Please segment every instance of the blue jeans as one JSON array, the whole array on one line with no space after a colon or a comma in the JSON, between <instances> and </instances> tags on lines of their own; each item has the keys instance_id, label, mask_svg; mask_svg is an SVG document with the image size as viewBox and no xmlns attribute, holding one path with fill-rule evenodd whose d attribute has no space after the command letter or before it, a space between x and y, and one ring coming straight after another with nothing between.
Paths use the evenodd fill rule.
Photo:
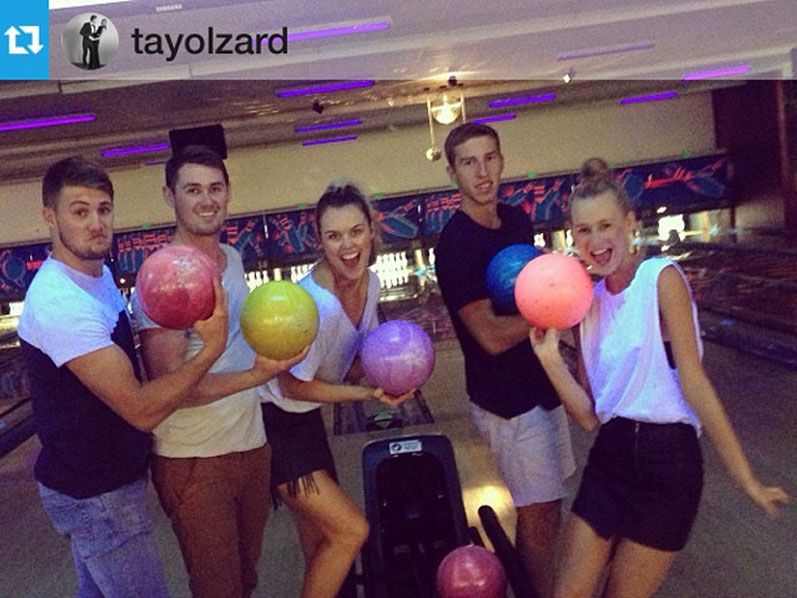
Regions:
<instances>
[{"instance_id":1,"label":"blue jeans","mask_svg":"<svg viewBox=\"0 0 797 598\"><path fill-rule=\"evenodd\" d=\"M43 506L56 530L70 538L73 556L78 576L78 598L160 598L169 596L152 532L154 526L147 505L146 480L142 479L113 491L85 499L76 499L39 484L39 491Z\"/></svg>"}]
</instances>

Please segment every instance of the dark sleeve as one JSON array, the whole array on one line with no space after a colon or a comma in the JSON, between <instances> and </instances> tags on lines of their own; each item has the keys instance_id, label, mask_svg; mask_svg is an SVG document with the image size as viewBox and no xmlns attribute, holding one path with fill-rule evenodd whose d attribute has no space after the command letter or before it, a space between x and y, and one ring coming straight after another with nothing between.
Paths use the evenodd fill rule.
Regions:
<instances>
[{"instance_id":1,"label":"dark sleeve","mask_svg":"<svg viewBox=\"0 0 797 598\"><path fill-rule=\"evenodd\" d=\"M472 302L488 298L485 277L485 272L480 259L475 259L474 251L478 249L465 243L455 243L451 238L440 241L435 252L436 259L435 266L438 283L444 300L450 311L455 312Z\"/></svg>"},{"instance_id":2,"label":"dark sleeve","mask_svg":"<svg viewBox=\"0 0 797 598\"><path fill-rule=\"evenodd\" d=\"M88 23L84 23L80 30L80 35L85 37L86 36L90 35L90 26Z\"/></svg>"},{"instance_id":3,"label":"dark sleeve","mask_svg":"<svg viewBox=\"0 0 797 598\"><path fill-rule=\"evenodd\" d=\"M512 218L513 233L524 239L524 242L533 243L534 227L530 217L523 209L517 206L512 206L504 205L501 214L501 218Z\"/></svg>"}]
</instances>

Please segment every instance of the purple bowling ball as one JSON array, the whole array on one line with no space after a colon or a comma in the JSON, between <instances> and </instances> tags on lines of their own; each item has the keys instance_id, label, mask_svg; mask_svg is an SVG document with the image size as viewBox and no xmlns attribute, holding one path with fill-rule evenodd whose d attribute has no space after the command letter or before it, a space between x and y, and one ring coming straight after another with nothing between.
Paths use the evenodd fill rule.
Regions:
<instances>
[{"instance_id":1,"label":"purple bowling ball","mask_svg":"<svg viewBox=\"0 0 797 598\"><path fill-rule=\"evenodd\" d=\"M432 341L423 329L413 323L403 320L393 320L381 324L372 331L365 340L361 352L361 361L368 380L375 386L394 396L398 396L423 385L428 379L434 367L435 355Z\"/></svg>"}]
</instances>

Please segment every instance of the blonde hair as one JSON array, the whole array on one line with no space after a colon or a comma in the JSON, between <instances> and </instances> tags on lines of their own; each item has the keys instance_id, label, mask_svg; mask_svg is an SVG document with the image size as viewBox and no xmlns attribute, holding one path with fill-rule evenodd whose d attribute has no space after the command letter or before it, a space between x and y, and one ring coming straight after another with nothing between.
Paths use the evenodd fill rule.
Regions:
<instances>
[{"instance_id":1,"label":"blonde hair","mask_svg":"<svg viewBox=\"0 0 797 598\"><path fill-rule=\"evenodd\" d=\"M635 207L623 184L614 177L612 171L604 159L597 157L588 158L582 165L578 177L578 182L570 196L567 208L566 221L572 224L572 206L577 201L588 200L608 191L612 193L619 208L624 215L631 213L636 216ZM633 231L634 237L632 241L632 253L638 255L641 260L644 255L644 244L640 242L642 232L640 224L637 220Z\"/></svg>"},{"instance_id":2,"label":"blonde hair","mask_svg":"<svg viewBox=\"0 0 797 598\"><path fill-rule=\"evenodd\" d=\"M633 203L623 185L614 178L611 170L604 159L597 157L593 157L588 159L583 163L578 176L578 183L574 188L570 196L566 217L569 222L571 221L572 206L575 201L587 200L608 191L612 192L623 214L635 211Z\"/></svg>"}]
</instances>

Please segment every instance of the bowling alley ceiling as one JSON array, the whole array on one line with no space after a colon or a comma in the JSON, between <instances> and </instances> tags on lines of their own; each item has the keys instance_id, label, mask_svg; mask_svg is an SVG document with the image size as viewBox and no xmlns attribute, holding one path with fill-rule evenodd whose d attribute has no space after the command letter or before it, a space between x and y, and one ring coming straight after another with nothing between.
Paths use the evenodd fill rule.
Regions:
<instances>
[{"instance_id":1,"label":"bowling alley ceiling","mask_svg":"<svg viewBox=\"0 0 797 598\"><path fill-rule=\"evenodd\" d=\"M52 160L77 151L98 158L103 149L166 143L170 129L222 123L229 148L297 141L295 127L352 119L363 120L358 130L389 130L427 122L426 97L445 91L464 95L469 119L489 112L488 102L500 98L556 93L555 105L524 105L519 110L553 109L573 103L598 101L665 89L684 93L756 78L794 78L797 31L797 3L793 0L699 0L695 1L607 0L497 0L430 0L425 2L390 0L266 0L117 0L113 3L67 0L51 0L51 82L0 82L0 182L39 176ZM311 33L291 43L288 55L234 56L181 55L168 62L161 56L139 56L132 51L131 31L203 34L211 24L217 32L275 32L283 26L296 33ZM119 32L120 49L111 63L90 80L60 55L61 36L69 19L90 11L109 17ZM279 91L346 79L374 81L372 85L341 91L280 98ZM3 130L3 123L88 113L94 120L56 127ZM736 69L730 80L681 81L688 74L722 71ZM143 163L141 154L101 159L110 169ZM452 74L459 86L449 87ZM328 32L355 32L329 36Z\"/></svg>"}]
</instances>

